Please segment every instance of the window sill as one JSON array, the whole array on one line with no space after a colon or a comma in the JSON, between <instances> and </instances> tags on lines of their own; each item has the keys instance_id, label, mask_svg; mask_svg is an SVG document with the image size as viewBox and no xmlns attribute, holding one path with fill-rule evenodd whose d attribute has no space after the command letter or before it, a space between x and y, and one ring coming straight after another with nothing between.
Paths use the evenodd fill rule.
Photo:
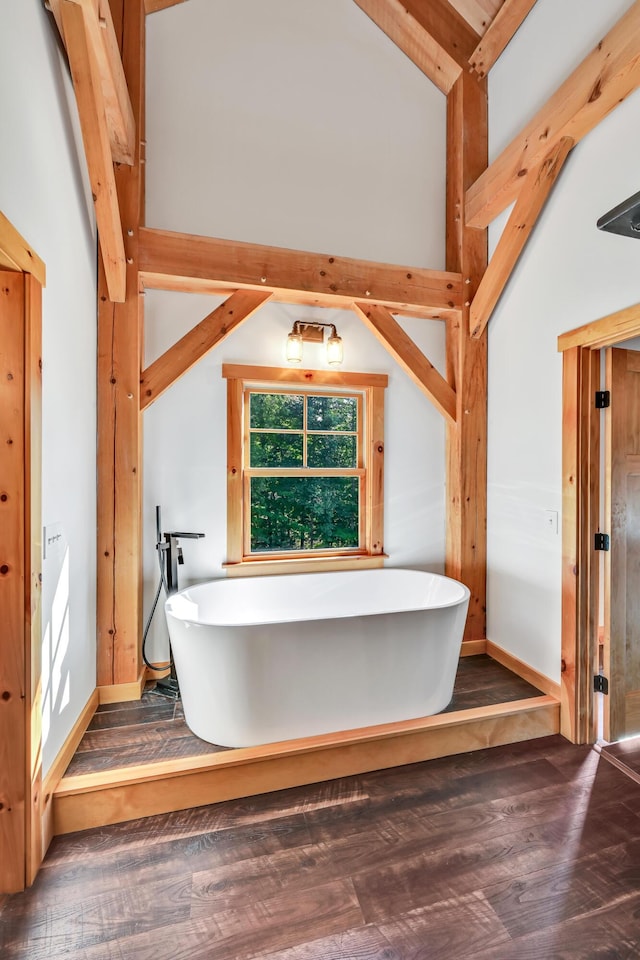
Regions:
<instances>
[{"instance_id":1,"label":"window sill","mask_svg":"<svg viewBox=\"0 0 640 960\"><path fill-rule=\"evenodd\" d=\"M307 573L378 568L383 566L387 554L344 557L300 558L269 560L253 560L236 563L227 563L223 564L227 577L234 577Z\"/></svg>"}]
</instances>

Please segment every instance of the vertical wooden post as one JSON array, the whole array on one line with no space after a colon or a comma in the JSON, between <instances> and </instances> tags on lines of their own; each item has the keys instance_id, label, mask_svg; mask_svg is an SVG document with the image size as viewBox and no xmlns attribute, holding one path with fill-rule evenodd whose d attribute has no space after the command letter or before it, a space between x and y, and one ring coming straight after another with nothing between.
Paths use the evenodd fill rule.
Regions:
<instances>
[{"instance_id":1,"label":"vertical wooden post","mask_svg":"<svg viewBox=\"0 0 640 960\"><path fill-rule=\"evenodd\" d=\"M116 164L116 182L123 226L127 264L126 301L121 304L109 302L105 276L100 264L98 286L98 571L97 598L98 639L98 686L137 682L141 671L140 637L142 578L142 537L141 533L142 493L142 434L139 396L143 330L143 311L138 272L138 236L143 217L144 192L143 161L145 43L145 17L143 0L112 0L113 21L121 43L122 57L136 123L136 148L134 166Z\"/></svg>"},{"instance_id":2,"label":"vertical wooden post","mask_svg":"<svg viewBox=\"0 0 640 960\"><path fill-rule=\"evenodd\" d=\"M5 892L15 892L25 888L26 834L25 820L26 786L25 768L26 742L24 714L26 665L25 659L25 557L24 516L25 512L24 465L25 444L23 414L24 402L24 274L0 272L0 404L2 432L0 439L0 488L0 567L0 607L3 621L2 638L0 645L0 723L4 732L2 738L3 754L0 771L0 888Z\"/></svg>"},{"instance_id":3,"label":"vertical wooden post","mask_svg":"<svg viewBox=\"0 0 640 960\"><path fill-rule=\"evenodd\" d=\"M40 346L41 331L40 286L33 277L17 272L0 271L0 609L2 613L0 656L0 878L1 892L17 892L33 881L43 855L41 828L41 740L40 671L41 641L40 618L41 429Z\"/></svg>"},{"instance_id":4,"label":"vertical wooden post","mask_svg":"<svg viewBox=\"0 0 640 960\"><path fill-rule=\"evenodd\" d=\"M478 339L470 339L469 307L487 265L487 231L468 228L464 222L464 192L487 168L487 83L463 72L452 88L447 101L447 270L461 272L463 279L463 309L460 321L449 321L447 328L447 363L449 380L456 388L456 424L447 424L447 518L446 573L468 585L471 592L465 639L483 639L486 635L486 495L487 473L487 345L486 332Z\"/></svg>"},{"instance_id":5,"label":"vertical wooden post","mask_svg":"<svg viewBox=\"0 0 640 960\"><path fill-rule=\"evenodd\" d=\"M26 884L32 884L40 867L48 842L43 836L42 757L42 683L41 676L42 654L42 455L42 287L33 275L25 274L25 381L24 404L25 444L24 472L25 492L25 579L25 649L26 653L25 674L27 685L25 700L27 749L27 792L30 804L26 819Z\"/></svg>"}]
</instances>

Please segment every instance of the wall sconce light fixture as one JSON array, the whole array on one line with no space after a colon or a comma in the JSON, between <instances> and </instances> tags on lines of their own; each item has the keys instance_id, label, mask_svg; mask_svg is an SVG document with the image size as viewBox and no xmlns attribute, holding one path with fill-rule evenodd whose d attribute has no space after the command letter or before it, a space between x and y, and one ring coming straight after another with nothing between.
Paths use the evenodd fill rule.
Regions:
<instances>
[{"instance_id":1,"label":"wall sconce light fixture","mask_svg":"<svg viewBox=\"0 0 640 960\"><path fill-rule=\"evenodd\" d=\"M320 343L324 342L324 327L330 328L330 334L326 341L327 355L327 362L331 365L340 365L343 360L343 348L342 339L338 336L336 326L331 323L295 321L292 329L287 339L286 357L289 362L301 362L303 354L303 341Z\"/></svg>"}]
</instances>

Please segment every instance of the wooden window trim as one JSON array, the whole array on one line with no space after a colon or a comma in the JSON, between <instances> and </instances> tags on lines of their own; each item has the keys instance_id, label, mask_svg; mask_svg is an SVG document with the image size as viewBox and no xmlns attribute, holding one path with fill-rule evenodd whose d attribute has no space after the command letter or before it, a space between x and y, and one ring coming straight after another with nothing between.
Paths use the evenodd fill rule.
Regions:
<instances>
[{"instance_id":1,"label":"wooden window trim","mask_svg":"<svg viewBox=\"0 0 640 960\"><path fill-rule=\"evenodd\" d=\"M387 375L223 364L222 376L227 379L227 561L223 565L228 575L333 569L357 566L381 566L384 558L383 539L384 422L384 391L388 383ZM248 556L248 547L244 540L248 526L248 504L247 487L248 477L254 475L272 475L272 470L254 468L250 473L244 471L244 435L247 428L243 418L244 396L248 387L262 386L276 390L289 385L299 385L306 394L321 393L323 388L339 393L341 389L358 391L365 409L364 425L359 431L362 447L358 452L358 467L348 471L349 475L358 476L361 484L360 539L362 546L356 549L273 554L257 557ZM328 469L313 472L328 476L346 474L343 470L337 471ZM290 475L307 475L306 471L294 471Z\"/></svg>"}]
</instances>

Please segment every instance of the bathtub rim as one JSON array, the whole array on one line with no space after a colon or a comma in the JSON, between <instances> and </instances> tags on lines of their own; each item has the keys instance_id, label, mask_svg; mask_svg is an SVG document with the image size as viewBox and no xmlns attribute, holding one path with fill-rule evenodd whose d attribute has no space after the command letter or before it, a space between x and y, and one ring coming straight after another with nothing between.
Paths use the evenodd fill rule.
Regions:
<instances>
[{"instance_id":1,"label":"bathtub rim","mask_svg":"<svg viewBox=\"0 0 640 960\"><path fill-rule=\"evenodd\" d=\"M176 597L187 595L191 591L219 583L238 582L238 578L219 577L195 583L183 588L165 599L164 604L165 617L172 617L179 622L196 626L227 628L257 627L261 625L300 623L311 621L347 620L362 617L375 617L406 613L445 609L463 605L469 602L471 594L470 589L462 582L446 575L403 567L387 567L371 572L379 573L383 571L404 571L424 575L430 578L449 582L458 586L462 591L462 595L445 602L422 605L405 605L400 607L374 611L357 611L353 613L337 616L329 610L326 615L302 618L298 616L266 618L258 621L239 620L232 622L224 622L220 620L202 619L180 616L170 608ZM264 582L315 576L322 577L338 573L342 576L348 575L351 571L321 571L323 572L304 574L300 573L272 574L249 579L253 582L257 580Z\"/></svg>"}]
</instances>

